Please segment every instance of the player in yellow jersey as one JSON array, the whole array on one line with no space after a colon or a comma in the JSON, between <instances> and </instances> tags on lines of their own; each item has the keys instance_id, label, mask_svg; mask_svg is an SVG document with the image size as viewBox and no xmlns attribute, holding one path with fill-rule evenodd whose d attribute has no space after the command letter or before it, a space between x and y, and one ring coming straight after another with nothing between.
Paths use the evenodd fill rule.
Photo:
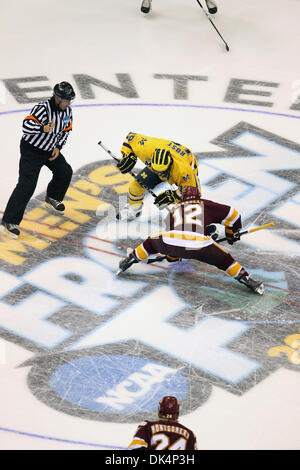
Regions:
<instances>
[{"instance_id":1,"label":"player in yellow jersey","mask_svg":"<svg viewBox=\"0 0 300 470\"><path fill-rule=\"evenodd\" d=\"M180 201L183 188L187 186L197 187L200 193L201 193L198 177L198 162L190 149L173 141L130 132L123 143L121 150L122 158L117 166L122 173L127 173L132 170L139 158L146 166L137 173L137 177L130 183L129 190L129 203L117 216L118 219L125 220L133 220L141 214L145 191L148 189L152 190L161 183L166 182L177 187L175 190L168 189L157 196L153 203L160 208L163 208L170 204Z\"/></svg>"},{"instance_id":2,"label":"player in yellow jersey","mask_svg":"<svg viewBox=\"0 0 300 470\"><path fill-rule=\"evenodd\" d=\"M165 396L160 400L158 410L158 419L153 421L146 420L138 426L137 430L129 446L129 450L154 450L177 451L197 450L197 443L195 433L178 421L180 405L176 397L172 396Z\"/></svg>"}]
</instances>

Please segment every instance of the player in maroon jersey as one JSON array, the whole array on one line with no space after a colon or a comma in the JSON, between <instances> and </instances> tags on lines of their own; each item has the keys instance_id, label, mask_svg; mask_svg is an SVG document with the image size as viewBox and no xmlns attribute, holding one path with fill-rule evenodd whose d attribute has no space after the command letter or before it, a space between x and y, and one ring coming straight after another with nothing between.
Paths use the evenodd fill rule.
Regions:
<instances>
[{"instance_id":1,"label":"player in maroon jersey","mask_svg":"<svg viewBox=\"0 0 300 470\"><path fill-rule=\"evenodd\" d=\"M160 400L158 410L158 420L154 421L145 421L140 425L139 425L131 443L128 448L133 450L138 449L161 450L197 450L196 437L192 431L178 422L179 412L180 405L176 397L170 396L165 396Z\"/></svg>"},{"instance_id":2,"label":"player in maroon jersey","mask_svg":"<svg viewBox=\"0 0 300 470\"><path fill-rule=\"evenodd\" d=\"M134 249L132 253L119 263L119 272L125 271L134 263L147 260L149 255L159 253L164 254L169 262L177 261L181 259L194 259L215 266L248 287L248 288L261 295L264 293L264 286L262 282L251 277L242 265L236 261L226 250L216 243L211 232L212 224L224 224L227 242L232 245L236 241L240 239L239 232L242 226L240 214L231 206L221 204L201 198L197 187L188 186L184 188L181 202L175 206L166 219L167 230L156 235L148 237L144 242Z\"/></svg>"}]
</instances>

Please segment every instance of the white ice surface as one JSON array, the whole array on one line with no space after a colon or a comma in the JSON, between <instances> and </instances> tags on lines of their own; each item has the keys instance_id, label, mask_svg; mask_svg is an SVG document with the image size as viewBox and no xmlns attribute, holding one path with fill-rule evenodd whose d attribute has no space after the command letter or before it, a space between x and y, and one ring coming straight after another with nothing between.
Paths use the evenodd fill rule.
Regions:
<instances>
[{"instance_id":1,"label":"white ice surface","mask_svg":"<svg viewBox=\"0 0 300 470\"><path fill-rule=\"evenodd\" d=\"M212 18L230 46L230 53L226 52L222 42L197 4L191 0L153 0L153 13L147 17L140 12L140 0L71 0L44 2L37 0L0 0L0 47L1 79L38 76L46 76L49 80L38 84L52 86L59 81L67 80L73 83L73 74L85 74L117 86L116 73L129 73L140 97L131 100L94 86L95 100L85 100L78 96L74 105L74 131L64 151L75 172L86 164L106 157L96 145L100 138L116 153L129 130L174 139L198 151L220 150L209 141L242 120L299 143L299 112L289 110L300 79L299 56L300 32L299 28L300 0L218 0L219 13ZM183 417L182 422L196 432L199 449L299 449L300 407L299 403L300 376L297 372L280 369L241 397L235 396L215 386L208 401L196 411ZM25 349L5 341L6 362L0 365L0 449L85 449L98 448L80 443L126 448L138 424L103 423L70 416L48 407L33 396L25 383L29 368L17 368L19 364L34 355ZM0 206L2 211L16 180L19 157L18 149L24 110L32 108L32 104L20 104L2 87L0 91L0 125L1 147ZM223 102L231 78L279 83L278 87L265 89L273 96L256 98L273 102L273 107L265 108ZM190 82L187 100L174 100L172 81L154 78L154 74L182 74L208 76L208 81ZM128 102L133 103L212 106L227 108L242 108L252 112L221 110L217 111L181 107L127 106ZM43 192L49 180L49 172L43 168L35 194ZM77 105L104 103L108 106L82 108ZM276 112L298 118L279 117ZM4 115L8 111L21 111ZM124 105L112 107L111 103Z\"/></svg>"}]
</instances>

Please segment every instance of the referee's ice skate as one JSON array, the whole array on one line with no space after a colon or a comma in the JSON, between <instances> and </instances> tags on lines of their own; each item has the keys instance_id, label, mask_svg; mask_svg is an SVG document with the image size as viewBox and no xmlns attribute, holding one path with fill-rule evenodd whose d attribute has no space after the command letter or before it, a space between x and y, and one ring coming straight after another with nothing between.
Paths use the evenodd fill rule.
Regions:
<instances>
[{"instance_id":1,"label":"referee's ice skate","mask_svg":"<svg viewBox=\"0 0 300 470\"><path fill-rule=\"evenodd\" d=\"M45 201L45 205L49 208L62 215L64 214L65 207L63 203L47 196L46 195Z\"/></svg>"},{"instance_id":2,"label":"referee's ice skate","mask_svg":"<svg viewBox=\"0 0 300 470\"><path fill-rule=\"evenodd\" d=\"M17 225L15 224L7 223L3 221L2 222L0 226L0 232L12 239L17 239L20 234L20 231Z\"/></svg>"}]
</instances>

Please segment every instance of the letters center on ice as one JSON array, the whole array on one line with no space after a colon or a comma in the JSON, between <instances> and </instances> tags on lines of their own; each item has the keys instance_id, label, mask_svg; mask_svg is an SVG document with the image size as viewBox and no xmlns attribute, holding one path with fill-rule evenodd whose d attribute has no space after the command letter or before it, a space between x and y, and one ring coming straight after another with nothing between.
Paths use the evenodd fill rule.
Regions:
<instances>
[{"instance_id":1,"label":"letters center on ice","mask_svg":"<svg viewBox=\"0 0 300 470\"><path fill-rule=\"evenodd\" d=\"M116 314L113 319L108 321L83 337L68 349L75 350L95 347L100 345L135 339L151 346L189 364L235 384L253 372L260 364L226 348L227 344L247 330L248 326L241 322L212 318L207 318L199 321L194 327L187 329L176 327L167 321L187 305L167 286L161 286L133 303L120 313ZM161 299L166 299L165 307L161 309ZM164 339L169 338L167 343Z\"/></svg>"}]
</instances>

